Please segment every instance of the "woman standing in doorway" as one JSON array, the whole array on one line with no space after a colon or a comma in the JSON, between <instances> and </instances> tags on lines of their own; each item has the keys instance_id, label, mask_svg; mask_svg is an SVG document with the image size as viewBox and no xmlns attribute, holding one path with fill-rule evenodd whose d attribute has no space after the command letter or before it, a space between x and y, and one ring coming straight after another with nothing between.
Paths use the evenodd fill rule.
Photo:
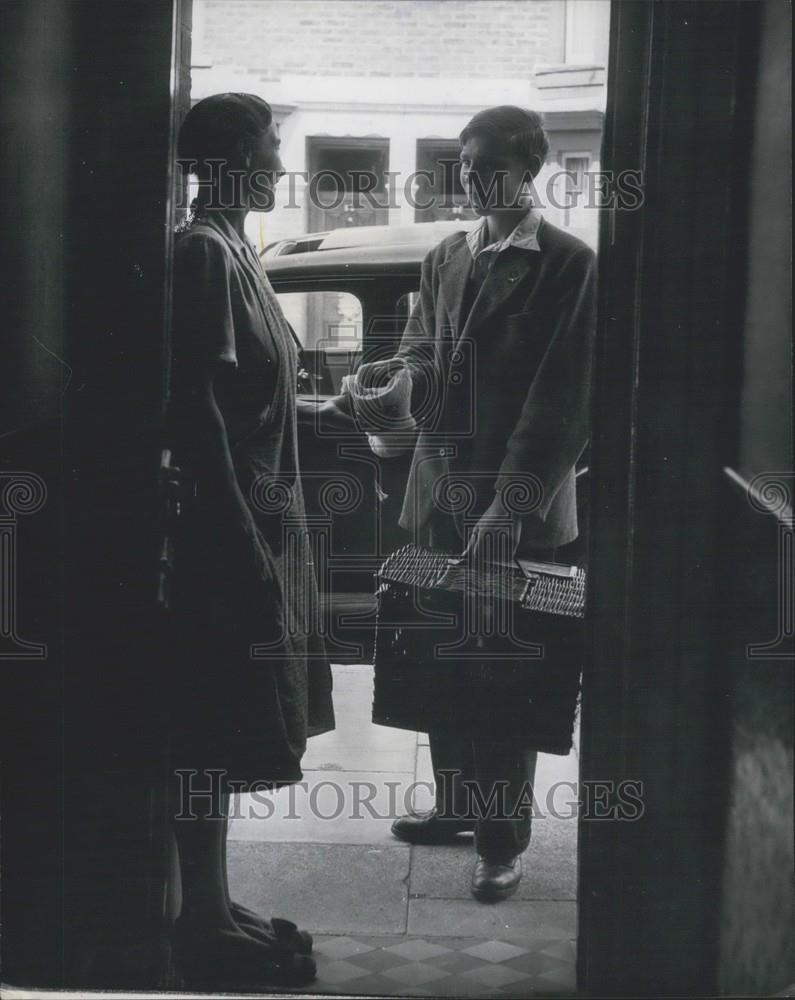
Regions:
<instances>
[{"instance_id":1,"label":"woman standing in doorway","mask_svg":"<svg viewBox=\"0 0 795 1000\"><path fill-rule=\"evenodd\" d=\"M318 596L306 526L297 455L296 400L297 355L288 326L243 226L248 211L272 208L274 187L283 173L279 138L268 103L253 95L228 93L205 98L190 110L179 133L179 157L199 181L199 194L177 236L174 263L173 361L169 427L177 464L195 483L195 496L185 503L176 540L175 617L178 626L170 755L176 793L174 830L180 858L183 908L173 931L174 947L186 985L207 989L242 990L307 984L315 977L311 936L285 919L267 919L231 901L227 882L226 847L230 793L293 783L301 779L306 737L334 729L330 671L318 625Z\"/></svg>"}]
</instances>

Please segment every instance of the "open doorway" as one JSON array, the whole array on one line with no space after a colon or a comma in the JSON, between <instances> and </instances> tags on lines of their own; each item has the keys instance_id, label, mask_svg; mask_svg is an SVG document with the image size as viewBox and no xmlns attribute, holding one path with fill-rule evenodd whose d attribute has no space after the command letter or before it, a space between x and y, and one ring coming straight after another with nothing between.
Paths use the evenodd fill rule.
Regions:
<instances>
[{"instance_id":1,"label":"open doorway","mask_svg":"<svg viewBox=\"0 0 795 1000\"><path fill-rule=\"evenodd\" d=\"M790 465L787 174L766 167L787 161L790 9L776 0L756 4L614 4L611 20L611 83L604 161L611 170L644 168L643 211L605 213L600 254L599 398L592 444L594 499L590 584L599 596L582 716L582 777L646 779L643 823L580 823L579 985L593 995L782 995L792 980L785 871L792 865L792 674L781 666L777 624L780 568L776 546L791 540L791 483L756 477ZM18 506L20 635L49 645L46 664L5 663L9 707L3 788L3 972L6 980L29 990L162 987L160 940L165 837L159 698L169 670L159 651L155 566L167 577L168 553L159 546L155 484L169 280L164 245L166 173L175 84L187 78L190 61L179 8L153 0L131 6L47 1L8 6L8 119L13 131L4 204L17 225L20 207L28 219L6 264L17 299L6 367L21 379L5 427L6 469L36 471L47 483L47 503L31 517L30 492L5 493ZM320 964L344 981L325 990L371 989L389 979L389 991L443 992L460 988L443 974L445 962L476 981L482 953L404 933L364 945L336 928L317 942L338 942ZM297 108L328 113L324 100L310 101L299 73L281 96L260 37L253 37L255 74L241 74L229 60L217 90L271 88L276 121L286 122ZM538 954L498 958L494 990L519 992L528 963L549 983L549 945ZM287 71L309 64L347 72L343 57L310 50L304 38ZM561 52L591 61L591 29L564 33ZM128 762L158 771L158 787L115 781ZM268 864L235 869L257 883L279 876L284 843ZM343 129L345 136L380 137L381 109ZM346 887L349 906L380 890L386 869L375 865L370 884ZM314 239L278 234L265 215L261 235L284 251ZM375 299L362 338L397 325ZM426 107L428 139L448 140L457 133ZM361 572L351 565L338 594L361 593ZM359 78L335 95L349 111L363 85ZM436 48L458 33L453 20L431 31ZM413 222L400 200L390 212L390 230ZM403 321L417 294L408 287L394 315ZM338 715L356 692L339 677ZM348 652L354 678L368 657L365 648ZM345 33L362 41L370 11ZM586 89L598 75L592 68L572 74ZM566 151L578 157L590 149L577 135ZM390 170L407 149L390 140ZM100 238L112 217L124 238ZM505 100L477 79L483 101ZM198 45L193 82L208 68ZM409 971L390 978L408 946ZM383 68L387 37L374 31ZM409 95L389 81L404 112ZM241 30L231 44L242 51L250 36ZM430 57L417 47L418 77ZM316 768L346 763L331 753ZM306 132L331 131L316 120Z\"/></svg>"},{"instance_id":2,"label":"open doorway","mask_svg":"<svg viewBox=\"0 0 795 1000\"><path fill-rule=\"evenodd\" d=\"M539 4L403 3L398 13L343 0L295 15L295 7L279 1L229 5L217 0L195 0L192 101L226 89L256 93L276 110L286 171L273 213L248 217L247 228L312 369L315 399L338 393L342 378L363 361L395 349L418 293L422 257L446 234L475 226L458 174L459 134L475 113L489 106L511 104L548 114L549 155L536 181L537 209L551 223L596 247L598 216L586 175L599 167L606 84L608 2ZM320 986L346 992L478 993L489 988L514 996L533 990L574 990L576 949L578 740L569 754L540 754L533 788L537 810L520 889L499 907L480 904L471 897L472 836L446 846L409 845L391 835L391 823L407 804L422 810L434 802L428 734L372 724L373 572L400 540L396 522L409 465L379 463L365 444L301 436L301 460L309 513L321 517L319 498L328 482L342 483L356 502L343 502L332 524L332 560L323 594L329 613L338 729L311 741L304 762L305 781L273 795L243 795L233 807L229 852L232 893L254 909L282 912L319 936ZM584 505L586 468L581 463L579 495ZM566 555L581 563L584 544Z\"/></svg>"}]
</instances>

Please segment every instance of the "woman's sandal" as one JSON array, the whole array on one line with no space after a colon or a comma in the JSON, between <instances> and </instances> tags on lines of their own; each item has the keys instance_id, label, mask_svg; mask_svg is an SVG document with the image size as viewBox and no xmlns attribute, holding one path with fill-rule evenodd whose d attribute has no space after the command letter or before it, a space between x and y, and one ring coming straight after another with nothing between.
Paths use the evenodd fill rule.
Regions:
<instances>
[{"instance_id":1,"label":"woman's sandal","mask_svg":"<svg viewBox=\"0 0 795 1000\"><path fill-rule=\"evenodd\" d=\"M269 920L239 903L230 902L230 910L234 920L245 930L248 926L261 931L285 947L290 948L299 954L310 955L312 951L313 943L312 935L307 931L299 929L295 923L284 918L274 917Z\"/></svg>"},{"instance_id":2,"label":"woman's sandal","mask_svg":"<svg viewBox=\"0 0 795 1000\"><path fill-rule=\"evenodd\" d=\"M272 987L300 987L311 983L316 977L316 967L313 959L279 943L272 945L258 942L243 931L217 931L208 933L206 929L193 928L179 917L173 927L171 937L175 955L185 987L221 992L228 991L255 992Z\"/></svg>"},{"instance_id":3,"label":"woman's sandal","mask_svg":"<svg viewBox=\"0 0 795 1000\"><path fill-rule=\"evenodd\" d=\"M273 917L270 922L280 941L292 942L296 952L305 955L311 955L313 944L312 935L307 931L298 928L296 924L284 918Z\"/></svg>"}]
</instances>

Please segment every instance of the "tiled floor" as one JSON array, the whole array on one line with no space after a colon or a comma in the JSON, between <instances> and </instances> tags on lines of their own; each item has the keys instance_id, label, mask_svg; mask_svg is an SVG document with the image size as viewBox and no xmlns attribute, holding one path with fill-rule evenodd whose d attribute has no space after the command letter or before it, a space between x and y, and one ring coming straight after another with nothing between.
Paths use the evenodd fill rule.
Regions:
<instances>
[{"instance_id":1,"label":"tiled floor","mask_svg":"<svg viewBox=\"0 0 795 1000\"><path fill-rule=\"evenodd\" d=\"M337 730L312 740L304 762L305 782L271 795L241 796L234 809L229 842L230 880L233 897L263 913L286 915L315 934L318 978L311 991L321 994L416 996L538 996L574 993L576 862L576 822L571 804L576 798L577 758L540 755L534 790L542 815L535 817L531 845L524 857L524 879L515 897L497 905L478 904L468 892L474 853L471 836L462 835L460 846L411 847L396 840L390 833L391 821L411 801L419 809L433 804L427 737L371 724L372 670L363 666L334 667Z\"/></svg>"},{"instance_id":2,"label":"tiled floor","mask_svg":"<svg viewBox=\"0 0 795 1000\"><path fill-rule=\"evenodd\" d=\"M571 995L574 991L574 943L569 940L541 939L519 945L497 940L472 937L403 937L387 938L346 936L319 939L315 949L318 957L319 979L313 990L322 993L340 992L371 995L466 997L485 996L524 997L543 995Z\"/></svg>"}]
</instances>

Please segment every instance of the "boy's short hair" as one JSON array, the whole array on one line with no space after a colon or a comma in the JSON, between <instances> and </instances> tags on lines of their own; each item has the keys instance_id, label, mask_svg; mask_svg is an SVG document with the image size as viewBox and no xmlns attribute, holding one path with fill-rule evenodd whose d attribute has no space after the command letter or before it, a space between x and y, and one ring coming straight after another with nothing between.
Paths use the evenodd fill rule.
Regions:
<instances>
[{"instance_id":1,"label":"boy's short hair","mask_svg":"<svg viewBox=\"0 0 795 1000\"><path fill-rule=\"evenodd\" d=\"M462 146L473 136L482 136L494 139L508 148L511 152L522 160L535 176L545 161L549 151L549 142L544 129L541 115L533 111L510 105L504 105L486 109L476 114L469 122L460 134L459 139Z\"/></svg>"}]
</instances>

